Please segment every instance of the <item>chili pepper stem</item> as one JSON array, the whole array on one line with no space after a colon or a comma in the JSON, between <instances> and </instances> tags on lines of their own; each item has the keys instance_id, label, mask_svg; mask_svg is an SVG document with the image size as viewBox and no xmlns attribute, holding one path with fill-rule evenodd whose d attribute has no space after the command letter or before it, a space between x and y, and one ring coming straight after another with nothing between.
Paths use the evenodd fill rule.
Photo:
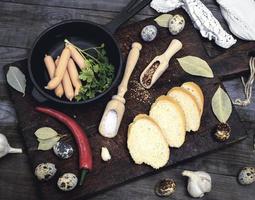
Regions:
<instances>
[{"instance_id":1,"label":"chili pepper stem","mask_svg":"<svg viewBox=\"0 0 255 200\"><path fill-rule=\"evenodd\" d=\"M86 176L88 172L88 169L82 168L81 171L79 185L82 186L84 182Z\"/></svg>"}]
</instances>

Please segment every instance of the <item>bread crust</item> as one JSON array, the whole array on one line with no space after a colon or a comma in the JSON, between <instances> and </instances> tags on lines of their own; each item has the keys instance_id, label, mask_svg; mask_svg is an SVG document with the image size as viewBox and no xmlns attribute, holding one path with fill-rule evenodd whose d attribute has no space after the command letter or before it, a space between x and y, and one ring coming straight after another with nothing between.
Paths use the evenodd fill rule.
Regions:
<instances>
[{"instance_id":1,"label":"bread crust","mask_svg":"<svg viewBox=\"0 0 255 200\"><path fill-rule=\"evenodd\" d=\"M181 87L183 87L185 89L184 87L185 85L191 87L195 90L196 90L199 96L200 100L202 103L202 105L199 105L198 101L197 103L198 103L201 113L201 115L202 115L204 107L204 96L202 90L200 86L194 82L187 82L183 83ZM189 92L188 89L187 91ZM193 95L191 92L190 93Z\"/></svg>"},{"instance_id":2,"label":"bread crust","mask_svg":"<svg viewBox=\"0 0 255 200\"><path fill-rule=\"evenodd\" d=\"M181 122L183 129L184 139L181 145L180 143L180 146L172 146L170 145L172 144L168 143L170 147L174 147L178 148L185 142L186 128L186 122L185 115L183 110L177 101L173 98L169 96L161 95L163 96L158 97L154 103L152 105L150 111L150 115L153 108L154 110L154 107L156 107L158 103L163 102L169 102L172 106L173 104L178 113L181 117ZM167 135L165 135L163 129L162 132L164 136L166 139L167 142L168 140ZM154 121L156 121L155 119Z\"/></svg>"},{"instance_id":3,"label":"bread crust","mask_svg":"<svg viewBox=\"0 0 255 200\"><path fill-rule=\"evenodd\" d=\"M129 125L128 129L128 133L127 144L129 152L132 158L136 164L140 164L144 163L151 166L156 169L160 168L167 164L168 161L170 157L170 148L169 150L167 142L164 137L161 129L157 123L149 116L145 114L138 114L134 119L132 123ZM163 153L165 153L165 157L167 157L167 161L166 159L163 164L159 166L154 163L146 163L146 160L143 159L138 156L140 159L138 160L134 158L135 156L131 154L131 153L130 149L133 144L132 143L131 145L129 140L131 136L131 130L133 125L139 120L142 120L140 119L145 119L149 121L151 123L156 127L157 127L160 133L158 136L161 138L161 141L166 148L167 150L167 151Z\"/></svg>"},{"instance_id":4,"label":"bread crust","mask_svg":"<svg viewBox=\"0 0 255 200\"><path fill-rule=\"evenodd\" d=\"M191 98L193 103L194 101L194 107L195 105L194 109L196 109L196 111L199 115L199 124L197 124L198 129L200 126L200 122L201 116L199 106L194 96L189 92L185 89L181 87L174 87L168 91L167 95L170 96L170 92L171 93L175 91L180 92L184 94L190 98L190 100ZM192 131L196 131L198 130L194 130ZM189 131L188 129L187 131Z\"/></svg>"}]
</instances>

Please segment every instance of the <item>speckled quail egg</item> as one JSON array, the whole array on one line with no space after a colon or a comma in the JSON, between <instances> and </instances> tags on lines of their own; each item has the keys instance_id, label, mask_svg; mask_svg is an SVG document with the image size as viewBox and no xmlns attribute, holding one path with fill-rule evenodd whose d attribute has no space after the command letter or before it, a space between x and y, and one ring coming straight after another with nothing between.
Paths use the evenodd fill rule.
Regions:
<instances>
[{"instance_id":1,"label":"speckled quail egg","mask_svg":"<svg viewBox=\"0 0 255 200\"><path fill-rule=\"evenodd\" d=\"M218 124L216 129L215 136L215 137L218 141L223 142L229 139L231 131L231 130L230 126L226 123L222 123Z\"/></svg>"},{"instance_id":2,"label":"speckled quail egg","mask_svg":"<svg viewBox=\"0 0 255 200\"><path fill-rule=\"evenodd\" d=\"M69 144L65 142L61 141L57 142L53 147L53 150L56 156L57 156L62 159L66 159L70 158L73 154L73 147Z\"/></svg>"},{"instance_id":3,"label":"speckled quail egg","mask_svg":"<svg viewBox=\"0 0 255 200\"><path fill-rule=\"evenodd\" d=\"M169 196L175 192L176 188L176 184L174 180L172 179L167 178L167 179L160 180L155 186L155 191L156 195L160 196L161 197L165 197Z\"/></svg>"},{"instance_id":4,"label":"speckled quail egg","mask_svg":"<svg viewBox=\"0 0 255 200\"><path fill-rule=\"evenodd\" d=\"M184 28L185 24L185 18L184 20L183 16L179 15L174 15L169 21L169 30L172 35L176 35L180 33Z\"/></svg>"},{"instance_id":5,"label":"speckled quail egg","mask_svg":"<svg viewBox=\"0 0 255 200\"><path fill-rule=\"evenodd\" d=\"M254 182L255 182L255 168L253 167L244 167L240 172L238 176L238 180L240 183L240 184L244 185L248 185Z\"/></svg>"},{"instance_id":6,"label":"speckled quail egg","mask_svg":"<svg viewBox=\"0 0 255 200\"><path fill-rule=\"evenodd\" d=\"M69 191L73 190L76 186L78 182L78 179L76 175L72 173L66 173L64 174L60 177L59 178L57 184L59 189L63 191Z\"/></svg>"},{"instance_id":7,"label":"speckled quail egg","mask_svg":"<svg viewBox=\"0 0 255 200\"><path fill-rule=\"evenodd\" d=\"M157 34L157 30L156 26L152 25L148 25L144 27L141 32L141 37L144 41L148 42L152 41L156 38Z\"/></svg>"},{"instance_id":8,"label":"speckled quail egg","mask_svg":"<svg viewBox=\"0 0 255 200\"><path fill-rule=\"evenodd\" d=\"M50 179L56 174L57 170L54 164L52 163L43 163L39 164L35 169L35 173L34 171L36 178L37 176L38 180L42 181L46 181Z\"/></svg>"}]
</instances>

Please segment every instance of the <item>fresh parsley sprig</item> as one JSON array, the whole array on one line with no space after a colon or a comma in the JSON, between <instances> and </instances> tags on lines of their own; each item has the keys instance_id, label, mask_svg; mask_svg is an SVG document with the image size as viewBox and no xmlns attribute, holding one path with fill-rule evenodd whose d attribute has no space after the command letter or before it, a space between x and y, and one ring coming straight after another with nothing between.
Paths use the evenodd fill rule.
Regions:
<instances>
[{"instance_id":1,"label":"fresh parsley sprig","mask_svg":"<svg viewBox=\"0 0 255 200\"><path fill-rule=\"evenodd\" d=\"M87 64L85 68L80 72L79 77L82 82L82 86L78 95L75 97L77 101L90 99L103 92L110 87L113 81L114 77L114 67L111 63L110 65L108 58L106 54L105 45L103 44L98 47L93 47L85 49L81 49L72 44L79 52L82 56ZM65 40L66 43L71 43L67 40Z\"/></svg>"}]
</instances>

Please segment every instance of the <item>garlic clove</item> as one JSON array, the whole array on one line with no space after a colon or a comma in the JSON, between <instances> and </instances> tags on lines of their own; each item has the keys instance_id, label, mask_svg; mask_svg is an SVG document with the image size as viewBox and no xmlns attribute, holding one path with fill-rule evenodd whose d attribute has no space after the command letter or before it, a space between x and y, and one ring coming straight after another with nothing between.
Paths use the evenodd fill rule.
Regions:
<instances>
[{"instance_id":1,"label":"garlic clove","mask_svg":"<svg viewBox=\"0 0 255 200\"><path fill-rule=\"evenodd\" d=\"M102 147L101 152L101 157L103 161L109 161L111 158L111 156L108 149L106 147Z\"/></svg>"},{"instance_id":2,"label":"garlic clove","mask_svg":"<svg viewBox=\"0 0 255 200\"><path fill-rule=\"evenodd\" d=\"M8 154L9 153L22 153L22 149L18 148L12 148L9 144L7 139L6 136L0 133L0 158Z\"/></svg>"},{"instance_id":3,"label":"garlic clove","mask_svg":"<svg viewBox=\"0 0 255 200\"><path fill-rule=\"evenodd\" d=\"M197 182L196 183L191 181L191 178L188 183L188 184L187 188L188 192L190 195L191 196L195 198L200 198L204 196L204 193L199 186Z\"/></svg>"},{"instance_id":4,"label":"garlic clove","mask_svg":"<svg viewBox=\"0 0 255 200\"><path fill-rule=\"evenodd\" d=\"M210 192L212 184L211 183L211 178L209 174L203 171L197 171L195 172L186 170L184 171L183 171L182 175L185 176L189 177L187 189L190 195L195 198L199 198L204 196L204 193Z\"/></svg>"},{"instance_id":5,"label":"garlic clove","mask_svg":"<svg viewBox=\"0 0 255 200\"><path fill-rule=\"evenodd\" d=\"M22 153L23 152L21 148L14 148L10 147L9 152L10 153Z\"/></svg>"}]
</instances>

